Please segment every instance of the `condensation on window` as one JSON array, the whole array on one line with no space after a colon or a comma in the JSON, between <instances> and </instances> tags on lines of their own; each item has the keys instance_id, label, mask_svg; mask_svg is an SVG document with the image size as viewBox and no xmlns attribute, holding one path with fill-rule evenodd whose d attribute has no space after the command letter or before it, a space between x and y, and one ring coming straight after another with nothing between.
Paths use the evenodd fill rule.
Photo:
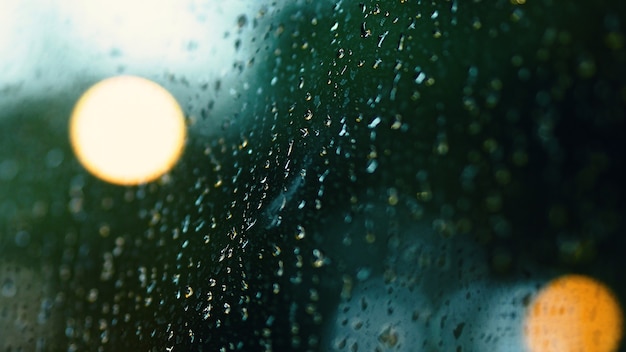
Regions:
<instances>
[{"instance_id":1,"label":"condensation on window","mask_svg":"<svg viewBox=\"0 0 626 352\"><path fill-rule=\"evenodd\" d=\"M444 1L311 1L194 0L153 2L113 1L102 2L25 0L0 5L0 351L528 351L620 351L622 307L626 294L622 272L624 243L624 117L626 105L625 5L617 1L564 4L548 0ZM69 118L82 92L101 80L120 75L141 76L159 84L175 97L185 116L187 131L184 153L173 169L155 181L134 186L111 185L89 174L78 162L68 139Z\"/></svg>"}]
</instances>

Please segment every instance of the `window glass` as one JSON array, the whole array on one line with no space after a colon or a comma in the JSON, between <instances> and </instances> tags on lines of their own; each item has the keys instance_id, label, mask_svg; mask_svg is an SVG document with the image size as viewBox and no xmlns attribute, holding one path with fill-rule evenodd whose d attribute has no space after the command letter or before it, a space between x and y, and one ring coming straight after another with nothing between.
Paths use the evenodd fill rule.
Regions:
<instances>
[{"instance_id":1,"label":"window glass","mask_svg":"<svg viewBox=\"0 0 626 352\"><path fill-rule=\"evenodd\" d=\"M285 1L47 1L26 0L0 3L0 351L584 351L607 352L621 350L624 287L624 120L626 104L625 3L618 1L558 3L550 0L438 1L409 0L387 1L309 0ZM100 81L120 76L140 77L167 93L155 97L113 87L116 98L93 110L106 122L120 120L109 137L101 127L92 130L104 154L117 150L114 163L140 149L152 155L157 148L141 149L164 123L158 114L181 111L185 132L170 128L154 143L165 146L171 135L184 136L183 151L157 177L118 184L92 175L70 139L72 121L79 115L83 93ZM169 92L180 108L159 104ZM131 112L116 102L138 103ZM122 135L130 137L130 145L122 145ZM121 170L139 167L132 161Z\"/></svg>"}]
</instances>

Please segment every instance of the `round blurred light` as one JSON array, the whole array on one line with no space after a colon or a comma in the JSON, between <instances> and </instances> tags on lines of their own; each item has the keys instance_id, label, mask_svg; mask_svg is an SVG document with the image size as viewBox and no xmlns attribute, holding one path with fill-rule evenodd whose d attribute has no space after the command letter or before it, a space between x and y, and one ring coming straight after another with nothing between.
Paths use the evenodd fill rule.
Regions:
<instances>
[{"instance_id":1,"label":"round blurred light","mask_svg":"<svg viewBox=\"0 0 626 352\"><path fill-rule=\"evenodd\" d=\"M384 351L409 352L422 350L428 339L427 332L428 322L432 314L432 302L418 288L406 284L403 279L386 283L384 277L374 276L358 283L350 293L342 292L343 299L337 309L334 318L327 320L328 325L323 342L324 350L335 351Z\"/></svg>"},{"instance_id":2,"label":"round blurred light","mask_svg":"<svg viewBox=\"0 0 626 352\"><path fill-rule=\"evenodd\" d=\"M86 91L76 104L70 122L70 140L77 158L86 169L94 175L108 182L121 185L134 185L152 181L169 171L177 161L182 153L186 134L186 129L183 112L174 98L167 90L155 83L143 78L132 76L118 76L101 81Z\"/></svg>"},{"instance_id":3,"label":"round blurred light","mask_svg":"<svg viewBox=\"0 0 626 352\"><path fill-rule=\"evenodd\" d=\"M577 275L568 275L555 279L543 288L528 309L525 321L525 333L528 347L531 352L565 352L569 351L608 352L617 350L622 334L622 313L619 305L610 290L600 283L588 277Z\"/></svg>"}]
</instances>

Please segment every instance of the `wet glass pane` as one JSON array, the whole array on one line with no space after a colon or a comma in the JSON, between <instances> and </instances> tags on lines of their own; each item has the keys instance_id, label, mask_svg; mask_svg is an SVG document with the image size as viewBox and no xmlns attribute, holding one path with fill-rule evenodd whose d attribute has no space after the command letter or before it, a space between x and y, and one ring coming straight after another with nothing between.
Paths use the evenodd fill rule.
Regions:
<instances>
[{"instance_id":1,"label":"wet glass pane","mask_svg":"<svg viewBox=\"0 0 626 352\"><path fill-rule=\"evenodd\" d=\"M0 351L15 351L620 351L626 287L624 283L625 215L626 3L616 0L571 2L510 0L284 1L47 1L28 0L0 3ZM179 138L184 145L166 156L165 165L142 175L141 163L157 157ZM88 143L124 176L110 178L86 151ZM115 77L123 79L98 96L95 84ZM86 138L74 124L84 116L91 118ZM95 96L103 97L103 106L86 103Z\"/></svg>"}]
</instances>

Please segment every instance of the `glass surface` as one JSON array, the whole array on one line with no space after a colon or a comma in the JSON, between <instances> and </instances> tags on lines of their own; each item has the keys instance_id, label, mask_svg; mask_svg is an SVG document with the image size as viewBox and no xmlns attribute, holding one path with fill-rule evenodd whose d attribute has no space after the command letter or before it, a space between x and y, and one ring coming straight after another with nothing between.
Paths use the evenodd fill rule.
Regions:
<instances>
[{"instance_id":1,"label":"glass surface","mask_svg":"<svg viewBox=\"0 0 626 352\"><path fill-rule=\"evenodd\" d=\"M531 351L574 350L605 352L621 348L620 308L626 301L624 215L626 72L626 3L620 0L571 2L510 0L284 1L99 1L28 0L0 2L0 351ZM119 75L141 76L161 85L175 97L185 114L187 137L183 156L171 171L156 181L136 186L114 186L92 176L78 162L69 143L69 118L80 95L96 82ZM555 300L538 300L547 292L565 292Z\"/></svg>"}]
</instances>

